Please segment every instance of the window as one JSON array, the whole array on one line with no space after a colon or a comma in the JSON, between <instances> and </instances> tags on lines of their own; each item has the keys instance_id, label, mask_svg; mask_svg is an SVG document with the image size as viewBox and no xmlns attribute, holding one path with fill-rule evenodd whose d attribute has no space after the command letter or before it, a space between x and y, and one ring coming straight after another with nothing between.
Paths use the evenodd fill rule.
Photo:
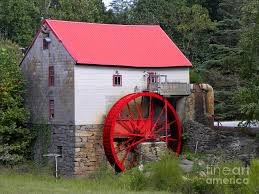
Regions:
<instances>
[{"instance_id":1,"label":"window","mask_svg":"<svg viewBox=\"0 0 259 194\"><path fill-rule=\"evenodd\" d=\"M152 72L147 73L149 74L149 79L150 83L156 83L157 82L157 78L156 73Z\"/></svg>"},{"instance_id":2,"label":"window","mask_svg":"<svg viewBox=\"0 0 259 194\"><path fill-rule=\"evenodd\" d=\"M147 87L148 90L150 90L152 84L157 83L158 79L157 81L157 76L155 72L148 72Z\"/></svg>"},{"instance_id":3,"label":"window","mask_svg":"<svg viewBox=\"0 0 259 194\"><path fill-rule=\"evenodd\" d=\"M62 157L63 151L63 150L62 146L57 146L57 154L61 156L59 157Z\"/></svg>"},{"instance_id":4,"label":"window","mask_svg":"<svg viewBox=\"0 0 259 194\"><path fill-rule=\"evenodd\" d=\"M122 75L113 75L113 86L122 86Z\"/></svg>"},{"instance_id":5,"label":"window","mask_svg":"<svg viewBox=\"0 0 259 194\"><path fill-rule=\"evenodd\" d=\"M44 35L43 38L43 50L45 50L49 48L49 43L50 45L51 39L49 37L49 33L48 33Z\"/></svg>"},{"instance_id":6,"label":"window","mask_svg":"<svg viewBox=\"0 0 259 194\"><path fill-rule=\"evenodd\" d=\"M48 48L48 43L44 37L43 42L43 50L49 49Z\"/></svg>"},{"instance_id":7,"label":"window","mask_svg":"<svg viewBox=\"0 0 259 194\"><path fill-rule=\"evenodd\" d=\"M52 119L54 118L54 100L49 100L49 118Z\"/></svg>"},{"instance_id":8,"label":"window","mask_svg":"<svg viewBox=\"0 0 259 194\"><path fill-rule=\"evenodd\" d=\"M49 66L49 86L54 86L54 79L55 81L54 76L54 66Z\"/></svg>"}]
</instances>

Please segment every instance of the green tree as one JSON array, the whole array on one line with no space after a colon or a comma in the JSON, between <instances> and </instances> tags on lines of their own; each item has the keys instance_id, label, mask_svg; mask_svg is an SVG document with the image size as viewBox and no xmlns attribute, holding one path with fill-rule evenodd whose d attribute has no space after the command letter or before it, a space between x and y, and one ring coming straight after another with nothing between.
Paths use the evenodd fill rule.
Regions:
<instances>
[{"instance_id":1,"label":"green tree","mask_svg":"<svg viewBox=\"0 0 259 194\"><path fill-rule=\"evenodd\" d=\"M0 34L2 37L10 39L16 42L21 46L25 47L29 45L34 34L35 33L40 21L39 12L38 8L35 5L31 0L0 0Z\"/></svg>"},{"instance_id":2,"label":"green tree","mask_svg":"<svg viewBox=\"0 0 259 194\"><path fill-rule=\"evenodd\" d=\"M207 41L209 37L208 35L211 31L215 30L215 23L213 23L209 17L208 10L205 8L197 4L195 4L190 7L186 6L182 6L177 12L178 16L178 24L176 28L182 35L182 47L185 53L194 64L195 65L199 64L200 63L204 60L204 56L203 52L207 49L209 42Z\"/></svg>"},{"instance_id":3,"label":"green tree","mask_svg":"<svg viewBox=\"0 0 259 194\"><path fill-rule=\"evenodd\" d=\"M187 1L175 0L162 0L158 1L154 0L137 0L133 6L132 10L130 10L129 15L130 23L149 24L156 24L161 26L166 32L177 44L183 51L187 56L193 63L195 65L201 61L203 57L204 50L208 45L208 36L209 32L215 28L215 24L211 21L209 17L208 10L200 5L196 4L190 5L185 2Z\"/></svg>"},{"instance_id":4,"label":"green tree","mask_svg":"<svg viewBox=\"0 0 259 194\"><path fill-rule=\"evenodd\" d=\"M22 96L24 92L24 84L20 70L19 63L21 56L18 46L10 41L6 41L0 40L0 104L0 164L5 164L12 165L25 159L28 153L28 148L29 148L32 137L30 130L27 128L25 123L28 121L28 113L23 106L23 100Z\"/></svg>"},{"instance_id":5,"label":"green tree","mask_svg":"<svg viewBox=\"0 0 259 194\"><path fill-rule=\"evenodd\" d=\"M243 0L220 0L219 7L217 12L219 19L216 24L216 30L211 34L209 42L210 43L206 52L206 57L203 58L203 62L200 66L200 70L202 73L202 77L204 81L212 85L215 91L215 97L216 101L215 106L215 112L217 115L221 115L222 119L227 120L233 120L240 119L240 112L236 111L238 107L234 100L235 92L243 83L240 78L241 56L242 50L239 44L240 36L242 31L241 16L241 9L244 4Z\"/></svg>"},{"instance_id":6,"label":"green tree","mask_svg":"<svg viewBox=\"0 0 259 194\"><path fill-rule=\"evenodd\" d=\"M112 8L112 9L115 13L119 13L126 12L131 8L135 1L136 0L113 0L110 5Z\"/></svg>"},{"instance_id":7,"label":"green tree","mask_svg":"<svg viewBox=\"0 0 259 194\"><path fill-rule=\"evenodd\" d=\"M113 0L110 5L110 8L112 9L108 10L112 13L112 21L113 23L128 24L130 19L129 19L131 14L130 14L132 7L136 1L137 0Z\"/></svg>"},{"instance_id":8,"label":"green tree","mask_svg":"<svg viewBox=\"0 0 259 194\"><path fill-rule=\"evenodd\" d=\"M242 114L242 119L248 123L253 122L259 122L259 4L255 1L251 1L250 3L245 5L243 8L244 13L243 17L244 29L240 43L243 50L242 58L241 75L245 82L246 83L244 87L240 89L236 98L238 104L240 108L239 108Z\"/></svg>"},{"instance_id":9,"label":"green tree","mask_svg":"<svg viewBox=\"0 0 259 194\"><path fill-rule=\"evenodd\" d=\"M49 4L48 13L47 18L77 21L98 22L102 23L106 21L108 16L106 12L105 6L102 0L72 0L74 1L68 0L57 0L54 2Z\"/></svg>"}]
</instances>

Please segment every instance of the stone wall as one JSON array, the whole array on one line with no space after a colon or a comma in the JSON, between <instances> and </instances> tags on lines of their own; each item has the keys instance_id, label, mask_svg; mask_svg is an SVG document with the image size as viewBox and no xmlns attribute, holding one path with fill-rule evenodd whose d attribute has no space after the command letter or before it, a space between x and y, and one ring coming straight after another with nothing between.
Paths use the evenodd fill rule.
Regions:
<instances>
[{"instance_id":1,"label":"stone wall","mask_svg":"<svg viewBox=\"0 0 259 194\"><path fill-rule=\"evenodd\" d=\"M44 157L43 155L51 153L58 154L62 155L58 158L58 174L66 176L86 176L90 175L96 171L99 167L108 164L104 153L102 139L102 125L83 125L79 126L69 125L37 125L37 130L35 126L35 128L38 132L37 139L34 146L34 157L35 161L39 164L43 164L47 161L54 167L54 157Z\"/></svg>"},{"instance_id":2,"label":"stone wall","mask_svg":"<svg viewBox=\"0 0 259 194\"><path fill-rule=\"evenodd\" d=\"M51 128L52 128L51 143L49 150L49 153L56 153L61 155L62 156L58 158L58 170L60 175L71 176L73 176L74 172L74 166L75 146L75 126L71 125L52 125Z\"/></svg>"},{"instance_id":3,"label":"stone wall","mask_svg":"<svg viewBox=\"0 0 259 194\"><path fill-rule=\"evenodd\" d=\"M147 162L156 161L160 159L163 154L167 151L167 147L166 142L146 142L138 145L138 149L140 153L139 160L139 164L143 164Z\"/></svg>"},{"instance_id":4,"label":"stone wall","mask_svg":"<svg viewBox=\"0 0 259 194\"><path fill-rule=\"evenodd\" d=\"M42 124L40 125L33 125L32 128L36 132L37 136L36 140L34 144L34 150L33 148L34 154L34 160L39 166L43 166L47 164L47 163L54 167L55 165L54 157L47 157L43 155L50 154L59 154L62 156L58 158L58 175L72 176L74 174L74 170L75 140L75 126L71 125L56 125Z\"/></svg>"},{"instance_id":5,"label":"stone wall","mask_svg":"<svg viewBox=\"0 0 259 194\"><path fill-rule=\"evenodd\" d=\"M97 168L104 164L106 165L107 163L106 157L104 153L102 139L102 131L103 125L80 125L75 127L75 146L74 171L74 175L77 176L86 176L96 171Z\"/></svg>"},{"instance_id":6,"label":"stone wall","mask_svg":"<svg viewBox=\"0 0 259 194\"><path fill-rule=\"evenodd\" d=\"M202 153L206 154L208 158L208 162L215 163L221 161L236 160L240 160L247 164L252 159L259 156L259 138L254 134L247 133L245 129L240 130L236 128L229 129L225 128L217 129L213 129L205 126L195 121L190 120L185 122L183 126L187 139L185 144L189 149L193 151L197 150L197 153Z\"/></svg>"},{"instance_id":7,"label":"stone wall","mask_svg":"<svg viewBox=\"0 0 259 194\"><path fill-rule=\"evenodd\" d=\"M214 122L214 113L209 113L208 110L210 110L212 105L214 104L210 104L211 100L212 99L208 99L208 94L207 96L208 91L204 90L201 86L202 85L206 85L208 84L204 84L198 85L200 84L194 84L190 96L177 99L177 106L176 106L178 114L181 119L182 123L186 120L193 120L208 126L212 127Z\"/></svg>"}]
</instances>

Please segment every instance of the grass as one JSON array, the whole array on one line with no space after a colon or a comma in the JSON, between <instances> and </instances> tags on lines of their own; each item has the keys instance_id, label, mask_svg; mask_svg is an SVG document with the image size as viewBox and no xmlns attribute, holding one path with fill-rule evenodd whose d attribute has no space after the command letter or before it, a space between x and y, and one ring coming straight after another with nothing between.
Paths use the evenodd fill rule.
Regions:
<instances>
[{"instance_id":1,"label":"grass","mask_svg":"<svg viewBox=\"0 0 259 194\"><path fill-rule=\"evenodd\" d=\"M110 177L106 176L99 179L89 179L85 178L71 179L61 178L56 181L53 177L45 175L41 176L25 173L21 173L13 172L9 170L2 170L0 173L0 193L3 194L49 194L66 194L97 193L110 193L114 194L119 193L117 194L126 193L151 193L150 191L146 191L139 192L135 191L131 191L127 190L129 182L125 182L122 186L123 181L119 181L114 179L114 177ZM167 192L158 192L162 194ZM115 178L119 180L119 177Z\"/></svg>"},{"instance_id":2,"label":"grass","mask_svg":"<svg viewBox=\"0 0 259 194\"><path fill-rule=\"evenodd\" d=\"M53 177L45 174L41 174L37 171L28 171L31 173L25 173L29 168L23 168L23 171L11 170L6 169L2 170L0 168L0 194L12 194L10 193L24 194L37 193L42 194L47 193L64 194L69 193L73 194L88 193L111 193L115 194L140 193L203 193L219 194L217 193L227 194L239 194L245 193L250 194L259 193L259 160L252 160L249 174L241 175L236 174L232 169L244 167L240 162L230 162L220 164L214 167L220 169L215 173L206 173L204 166L207 164L203 164L201 168L194 168L192 172L188 173L184 173L180 167L179 169L179 159L167 153L160 161L147 164L144 166L144 170L140 171L138 168L134 168L126 172L115 175L107 168L102 168L95 174L89 178L61 178L56 181ZM225 178L229 179L234 178L249 179L249 184L208 184L208 178L220 178L221 180ZM189 157L199 163L198 156L189 154ZM224 175L224 168L231 169L230 172ZM202 176L201 176L200 172L204 172Z\"/></svg>"}]
</instances>

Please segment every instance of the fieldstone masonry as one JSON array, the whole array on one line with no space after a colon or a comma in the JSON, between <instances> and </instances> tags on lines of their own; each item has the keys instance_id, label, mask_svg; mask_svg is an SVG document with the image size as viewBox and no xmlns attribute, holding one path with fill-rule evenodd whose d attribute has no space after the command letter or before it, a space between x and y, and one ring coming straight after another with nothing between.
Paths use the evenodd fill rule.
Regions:
<instances>
[{"instance_id":1,"label":"fieldstone masonry","mask_svg":"<svg viewBox=\"0 0 259 194\"><path fill-rule=\"evenodd\" d=\"M62 156L58 158L58 170L60 175L72 176L74 171L74 162L73 164L75 152L74 146L75 142L75 127L72 125L52 125L52 130L51 143L49 153L56 153L61 155Z\"/></svg>"},{"instance_id":2,"label":"fieldstone masonry","mask_svg":"<svg viewBox=\"0 0 259 194\"><path fill-rule=\"evenodd\" d=\"M94 172L101 164L102 163L106 163L106 159L103 148L102 141L102 131L103 125L81 125L79 126L75 126L75 146L74 167L74 175L77 176L83 176L88 175Z\"/></svg>"},{"instance_id":3,"label":"fieldstone masonry","mask_svg":"<svg viewBox=\"0 0 259 194\"><path fill-rule=\"evenodd\" d=\"M167 148L166 143L164 142L147 142L143 143L142 142L139 146L138 144L138 148L140 152L140 163L142 164L147 162L156 161L160 159L162 155L166 152Z\"/></svg>"},{"instance_id":4,"label":"fieldstone masonry","mask_svg":"<svg viewBox=\"0 0 259 194\"><path fill-rule=\"evenodd\" d=\"M184 133L188 136L187 141L185 145L192 151L197 151L197 153L205 153L208 157L208 162L214 164L212 163L217 163L221 161L236 160L240 160L247 164L251 161L250 160L259 156L259 140L256 135L259 133L258 131L254 133L248 133L248 129L239 130L238 128L229 129L227 128L217 128L213 129L205 126L197 122L189 120L184 123L183 127L184 129Z\"/></svg>"}]
</instances>

